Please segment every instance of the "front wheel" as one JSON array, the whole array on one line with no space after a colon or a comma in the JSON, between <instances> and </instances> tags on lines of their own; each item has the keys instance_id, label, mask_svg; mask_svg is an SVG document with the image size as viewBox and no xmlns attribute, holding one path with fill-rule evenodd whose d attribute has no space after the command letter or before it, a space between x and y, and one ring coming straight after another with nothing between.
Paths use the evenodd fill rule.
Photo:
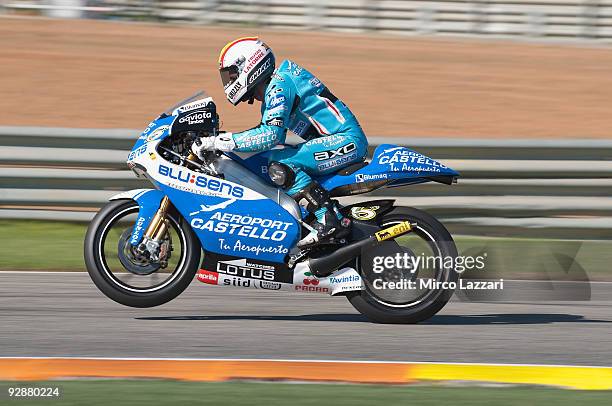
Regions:
<instances>
[{"instance_id":1,"label":"front wheel","mask_svg":"<svg viewBox=\"0 0 612 406\"><path fill-rule=\"evenodd\" d=\"M189 226L174 209L167 212L168 228L163 240L167 248L163 264L150 261L146 258L136 255L129 241L139 209L138 203L131 200L118 200L109 203L101 209L89 225L84 244L84 256L87 269L92 281L109 298L121 304L138 308L158 306L173 299L185 290L192 280L199 266L201 249L198 239Z\"/></svg>"},{"instance_id":2,"label":"front wheel","mask_svg":"<svg viewBox=\"0 0 612 406\"><path fill-rule=\"evenodd\" d=\"M396 207L378 220L378 227L384 228L406 221L412 223L412 231L392 241L380 243L376 249L364 251L357 260L358 272L363 276L364 290L347 293L348 300L355 308L373 322L384 323L418 323L431 317L444 307L451 297L458 278L453 266L457 257L457 249L449 232L440 222L430 215L417 209L404 207Z\"/></svg>"}]
</instances>

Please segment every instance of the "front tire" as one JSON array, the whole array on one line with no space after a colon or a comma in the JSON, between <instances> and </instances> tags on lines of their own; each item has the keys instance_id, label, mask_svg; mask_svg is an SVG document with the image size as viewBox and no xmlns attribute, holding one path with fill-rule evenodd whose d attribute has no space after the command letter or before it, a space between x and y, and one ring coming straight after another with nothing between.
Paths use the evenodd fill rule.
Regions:
<instances>
[{"instance_id":1,"label":"front tire","mask_svg":"<svg viewBox=\"0 0 612 406\"><path fill-rule=\"evenodd\" d=\"M117 200L109 203L100 210L89 225L85 239L84 248L84 257L87 270L94 284L109 298L123 305L140 308L153 307L166 303L176 297L185 290L192 280L199 267L201 250L199 242L193 231L180 215L174 210L168 210L167 217L178 237L181 247L181 251L176 269L169 275L168 280L161 284L149 288L135 287L125 283L113 273L109 265L111 258L106 259L105 246L105 240L109 234L109 230L124 217L138 212L138 203L131 200ZM137 278L144 278L144 276L135 275L125 274Z\"/></svg>"},{"instance_id":2,"label":"front tire","mask_svg":"<svg viewBox=\"0 0 612 406\"><path fill-rule=\"evenodd\" d=\"M364 290L351 292L346 295L352 306L363 314L372 322L400 324L417 323L428 319L442 309L450 299L455 289L436 289L432 290L420 300L415 299L413 303L393 303L383 300L367 282L380 275L374 275L371 270L364 262L364 252L357 262L358 270L362 277L366 286ZM383 215L378 221L378 227L383 228L404 221L409 221L413 226L413 230L407 235L414 234L426 240L433 253L444 258L451 257L454 264L457 256L457 249L450 233L439 221L427 213L413 208L403 207L394 207L391 211ZM457 283L458 275L452 266L442 265L435 272L436 281ZM396 252L409 252L413 255L417 255L408 248L404 248L398 245L401 250Z\"/></svg>"}]
</instances>

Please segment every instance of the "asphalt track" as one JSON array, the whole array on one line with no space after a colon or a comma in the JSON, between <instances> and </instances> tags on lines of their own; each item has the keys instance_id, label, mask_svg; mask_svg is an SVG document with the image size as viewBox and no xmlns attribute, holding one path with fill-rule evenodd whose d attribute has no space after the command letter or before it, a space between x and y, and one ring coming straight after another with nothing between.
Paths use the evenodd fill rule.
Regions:
<instances>
[{"instance_id":1,"label":"asphalt track","mask_svg":"<svg viewBox=\"0 0 612 406\"><path fill-rule=\"evenodd\" d=\"M453 300L437 316L420 325L381 325L369 323L352 308L346 299L308 294L273 293L207 286L195 281L179 298L161 307L150 309L131 309L112 302L97 291L86 273L0 273L0 356L138 357L175 358L244 358L413 361L612 366L612 283L553 285L549 283L506 282L504 297L483 297L487 302Z\"/></svg>"}]
</instances>

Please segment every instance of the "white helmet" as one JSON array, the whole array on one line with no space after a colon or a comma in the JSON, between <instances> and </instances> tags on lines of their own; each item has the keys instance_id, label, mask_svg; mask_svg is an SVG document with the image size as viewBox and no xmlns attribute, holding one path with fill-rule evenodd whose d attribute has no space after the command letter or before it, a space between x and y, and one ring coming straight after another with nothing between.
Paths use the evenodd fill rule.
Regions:
<instances>
[{"instance_id":1,"label":"white helmet","mask_svg":"<svg viewBox=\"0 0 612 406\"><path fill-rule=\"evenodd\" d=\"M275 58L270 48L263 42L256 37L240 38L227 44L222 50L219 57L219 68L222 82L227 99L235 106L242 101L252 100L254 94L254 90L259 84L268 80L272 75L275 69Z\"/></svg>"}]
</instances>

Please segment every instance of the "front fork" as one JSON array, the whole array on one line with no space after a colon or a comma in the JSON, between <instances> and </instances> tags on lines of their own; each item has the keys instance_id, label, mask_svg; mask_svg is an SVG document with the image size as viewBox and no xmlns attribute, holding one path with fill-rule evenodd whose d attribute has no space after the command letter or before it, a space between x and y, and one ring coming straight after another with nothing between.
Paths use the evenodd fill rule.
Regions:
<instances>
[{"instance_id":1,"label":"front fork","mask_svg":"<svg viewBox=\"0 0 612 406\"><path fill-rule=\"evenodd\" d=\"M148 252L150 261L160 262L162 266L167 265L166 257L167 251L159 248L168 229L168 221L165 217L170 206L170 202L167 196L164 196L161 201L158 209L152 219L143 236L142 242L138 245L137 250L140 254L145 254Z\"/></svg>"},{"instance_id":2,"label":"front fork","mask_svg":"<svg viewBox=\"0 0 612 406\"><path fill-rule=\"evenodd\" d=\"M152 219L143 236L142 241L138 246L138 250L143 252L147 248L147 244L154 242L159 243L168 229L168 223L166 219L166 215L167 211L170 206L170 202L167 196L163 196L160 202L159 207ZM198 158L194 153L190 153L187 158L187 162L194 164Z\"/></svg>"}]
</instances>

